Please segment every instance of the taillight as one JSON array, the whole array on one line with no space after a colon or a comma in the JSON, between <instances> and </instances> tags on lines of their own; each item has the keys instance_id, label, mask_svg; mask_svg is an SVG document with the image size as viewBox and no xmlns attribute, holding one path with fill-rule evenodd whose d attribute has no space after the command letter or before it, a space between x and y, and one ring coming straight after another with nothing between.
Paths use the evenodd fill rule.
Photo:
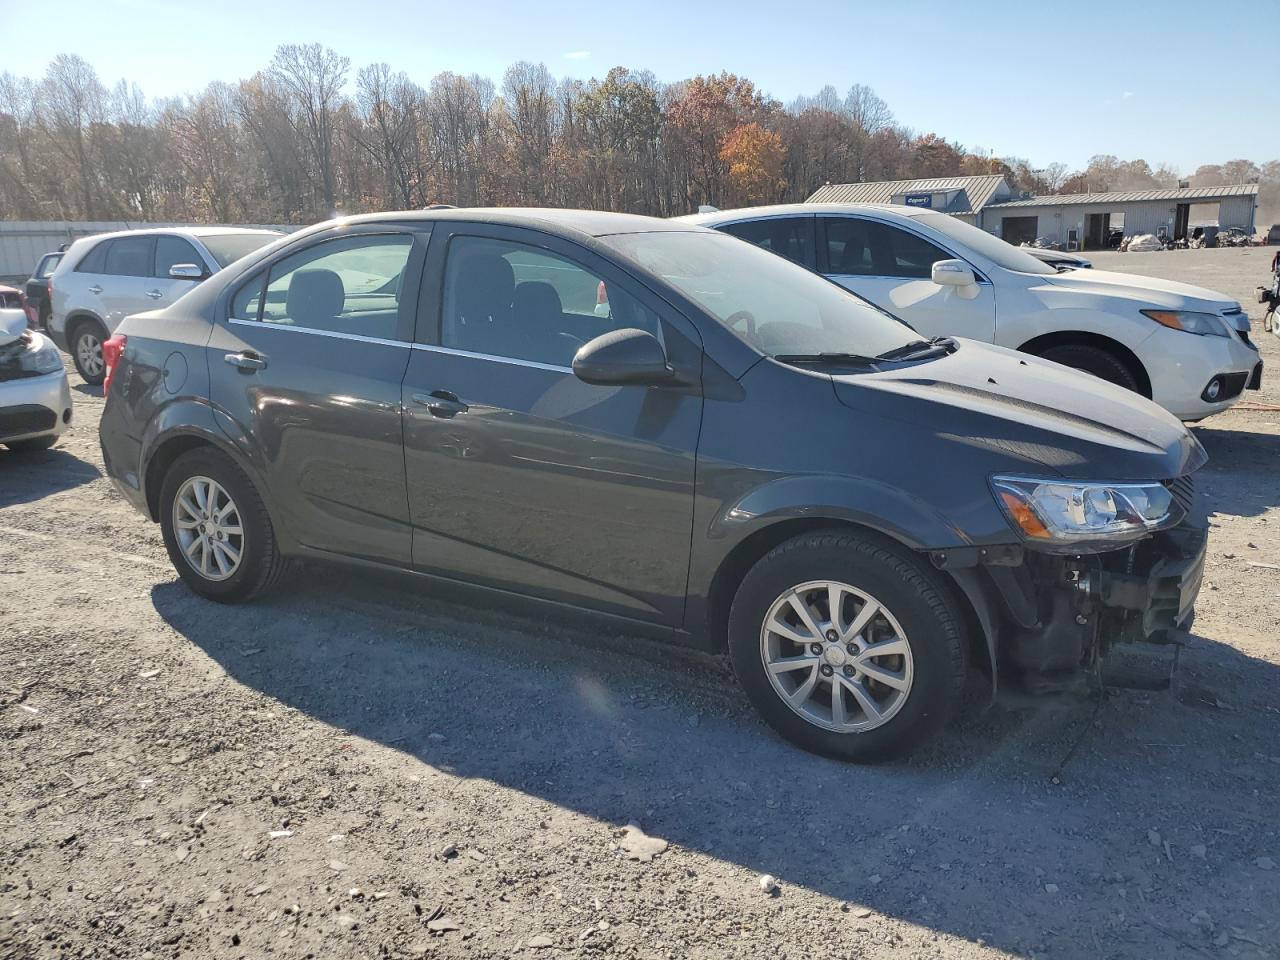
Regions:
<instances>
[{"instance_id":1,"label":"taillight","mask_svg":"<svg viewBox=\"0 0 1280 960\"><path fill-rule=\"evenodd\" d=\"M114 334L103 343L102 352L105 368L105 374L103 382L104 397L109 392L116 366L127 343L127 337L122 334Z\"/></svg>"}]
</instances>

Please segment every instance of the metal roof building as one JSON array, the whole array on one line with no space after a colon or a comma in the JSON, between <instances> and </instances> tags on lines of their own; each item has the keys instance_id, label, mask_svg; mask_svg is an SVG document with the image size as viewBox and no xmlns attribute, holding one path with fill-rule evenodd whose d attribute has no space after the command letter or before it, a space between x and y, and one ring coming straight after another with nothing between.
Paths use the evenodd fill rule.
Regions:
<instances>
[{"instance_id":1,"label":"metal roof building","mask_svg":"<svg viewBox=\"0 0 1280 960\"><path fill-rule=\"evenodd\" d=\"M1061 244L1065 249L1096 249L1108 246L1116 235L1167 234L1175 238L1186 237L1199 222L1216 223L1220 228L1237 227L1254 233L1258 187L1255 183L1189 188L1019 197L1000 175L824 185L805 201L813 203L886 203L928 208L955 216L1016 244L1042 237ZM1192 205L1200 205L1193 219Z\"/></svg>"},{"instance_id":2,"label":"metal roof building","mask_svg":"<svg viewBox=\"0 0 1280 960\"><path fill-rule=\"evenodd\" d=\"M977 223L982 210L993 202L1015 196L1003 177L998 175L988 175L840 184L825 184L805 201L813 203L863 203L896 204L929 208L950 214L971 223Z\"/></svg>"}]
</instances>

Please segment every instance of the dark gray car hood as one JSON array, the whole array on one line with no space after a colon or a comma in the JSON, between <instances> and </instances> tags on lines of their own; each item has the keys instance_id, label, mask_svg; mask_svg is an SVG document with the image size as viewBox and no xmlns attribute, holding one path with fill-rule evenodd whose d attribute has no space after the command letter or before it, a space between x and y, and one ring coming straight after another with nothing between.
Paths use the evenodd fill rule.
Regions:
<instances>
[{"instance_id":1,"label":"dark gray car hood","mask_svg":"<svg viewBox=\"0 0 1280 960\"><path fill-rule=\"evenodd\" d=\"M1100 480L1163 480L1189 473L1208 460L1204 450L1183 424L1161 407L1126 390L1093 377L1026 354L961 339L957 350L947 357L876 372L839 374L832 377L839 401L859 412L924 426L941 439L989 448L1005 457L1015 456L1069 478Z\"/></svg>"}]
</instances>

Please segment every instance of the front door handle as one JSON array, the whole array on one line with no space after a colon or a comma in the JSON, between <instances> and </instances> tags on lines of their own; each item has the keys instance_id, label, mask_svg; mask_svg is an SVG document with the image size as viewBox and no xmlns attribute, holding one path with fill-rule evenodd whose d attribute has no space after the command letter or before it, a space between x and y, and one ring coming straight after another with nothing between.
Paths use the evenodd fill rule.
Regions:
<instances>
[{"instance_id":1,"label":"front door handle","mask_svg":"<svg viewBox=\"0 0 1280 960\"><path fill-rule=\"evenodd\" d=\"M426 406L432 415L441 418L451 418L460 413L468 412L469 406L448 390L436 390L429 394L416 393L411 396L414 402Z\"/></svg>"},{"instance_id":2,"label":"front door handle","mask_svg":"<svg viewBox=\"0 0 1280 960\"><path fill-rule=\"evenodd\" d=\"M99 285L95 284L87 288L89 292L96 295L101 293L103 288Z\"/></svg>"},{"instance_id":3,"label":"front door handle","mask_svg":"<svg viewBox=\"0 0 1280 960\"><path fill-rule=\"evenodd\" d=\"M146 296L152 299L160 299L163 295L161 291L157 289L152 289L154 290L146 291Z\"/></svg>"},{"instance_id":4,"label":"front door handle","mask_svg":"<svg viewBox=\"0 0 1280 960\"><path fill-rule=\"evenodd\" d=\"M268 364L265 357L248 352L228 353L224 355L224 361L246 373L252 373L266 368Z\"/></svg>"}]
</instances>

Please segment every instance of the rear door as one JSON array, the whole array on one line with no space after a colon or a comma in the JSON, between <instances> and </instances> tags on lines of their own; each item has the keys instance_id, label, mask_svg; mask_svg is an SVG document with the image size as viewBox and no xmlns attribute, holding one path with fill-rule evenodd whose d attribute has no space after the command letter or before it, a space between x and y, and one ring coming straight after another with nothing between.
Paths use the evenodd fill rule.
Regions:
<instances>
[{"instance_id":1,"label":"rear door","mask_svg":"<svg viewBox=\"0 0 1280 960\"><path fill-rule=\"evenodd\" d=\"M155 301L146 295L155 257L155 235L120 236L110 240L106 251L104 275L96 279L88 290L92 295L96 285L101 291L95 295L101 306L101 316L109 330L114 330L126 316L153 308Z\"/></svg>"},{"instance_id":2,"label":"rear door","mask_svg":"<svg viewBox=\"0 0 1280 960\"><path fill-rule=\"evenodd\" d=\"M212 398L226 416L220 419L229 436L254 457L263 473L276 517L293 541L315 550L408 567L411 541L406 496L400 403L402 381L408 364L419 282L429 234L426 229L380 225L346 226L340 236L329 236L285 251L233 291L227 317L216 325L207 350Z\"/></svg>"},{"instance_id":3,"label":"rear door","mask_svg":"<svg viewBox=\"0 0 1280 960\"><path fill-rule=\"evenodd\" d=\"M870 218L843 216L818 216L820 269L826 276L910 324L925 337L955 335L990 342L995 338L995 296L992 284L980 275L976 287L959 288L935 284L931 279L933 262L955 258L953 254L913 231Z\"/></svg>"},{"instance_id":4,"label":"rear door","mask_svg":"<svg viewBox=\"0 0 1280 960\"><path fill-rule=\"evenodd\" d=\"M699 374L702 350L694 327L641 286L590 250L534 230L451 222L438 223L428 264L427 299L420 311L419 338L404 385L405 450L416 567L517 592L667 625L679 624L683 614L693 510L694 461L702 413L701 387L595 386L576 379L569 364L582 343L611 330L637 326L659 336L673 365Z\"/></svg>"}]
</instances>

